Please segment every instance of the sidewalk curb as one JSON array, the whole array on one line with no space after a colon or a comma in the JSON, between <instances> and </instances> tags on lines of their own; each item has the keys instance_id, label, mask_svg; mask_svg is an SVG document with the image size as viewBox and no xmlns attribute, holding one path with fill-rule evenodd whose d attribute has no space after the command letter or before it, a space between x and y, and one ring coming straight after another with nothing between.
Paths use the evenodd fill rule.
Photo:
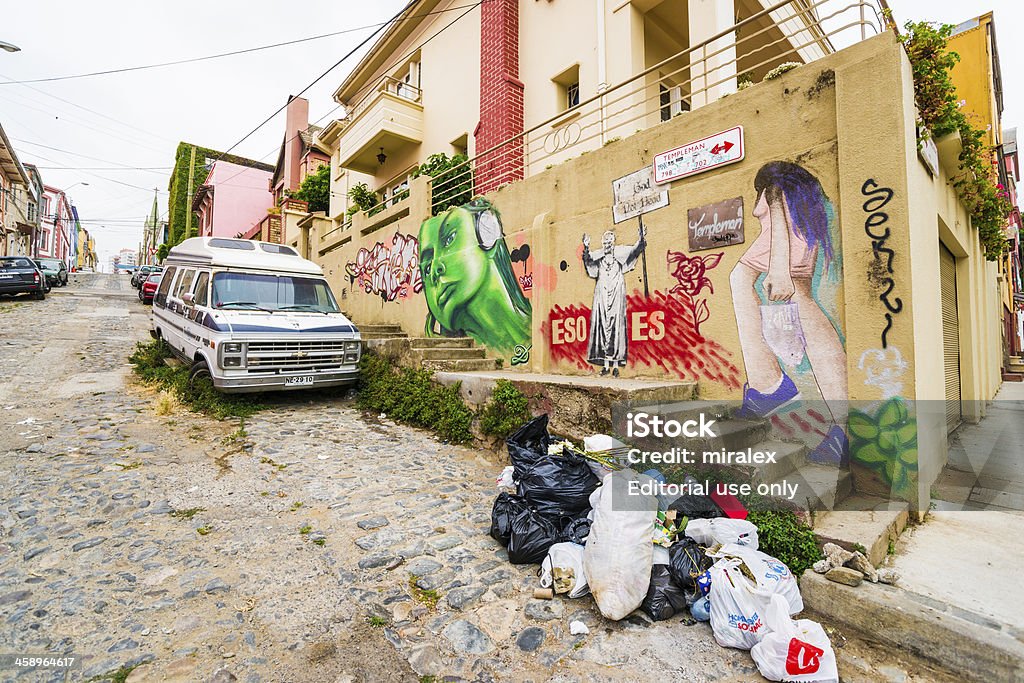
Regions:
<instances>
[{"instance_id":1,"label":"sidewalk curb","mask_svg":"<svg viewBox=\"0 0 1024 683\"><path fill-rule=\"evenodd\" d=\"M808 569L800 579L800 589L806 608L855 631L864 638L904 650L965 680L988 683L1024 681L1024 643L992 620L892 586L865 583L853 588L833 582Z\"/></svg>"}]
</instances>

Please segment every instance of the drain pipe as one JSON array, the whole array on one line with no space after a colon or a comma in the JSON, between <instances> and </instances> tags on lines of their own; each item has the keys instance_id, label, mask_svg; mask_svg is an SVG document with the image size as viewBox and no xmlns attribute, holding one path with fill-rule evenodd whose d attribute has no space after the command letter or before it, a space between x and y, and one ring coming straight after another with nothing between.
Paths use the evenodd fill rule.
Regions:
<instances>
[{"instance_id":1,"label":"drain pipe","mask_svg":"<svg viewBox=\"0 0 1024 683\"><path fill-rule=\"evenodd\" d=\"M598 80L597 91L601 95L599 107L600 125L600 138L602 146L606 143L606 123L605 112L606 102L603 94L608 87L606 71L606 53L605 0L595 0L597 15L597 76Z\"/></svg>"}]
</instances>

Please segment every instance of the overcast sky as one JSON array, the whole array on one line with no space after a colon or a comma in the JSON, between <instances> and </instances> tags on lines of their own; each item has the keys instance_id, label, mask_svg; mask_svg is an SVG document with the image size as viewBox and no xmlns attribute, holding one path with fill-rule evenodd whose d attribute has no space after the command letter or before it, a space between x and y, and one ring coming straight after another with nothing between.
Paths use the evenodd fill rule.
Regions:
<instances>
[{"instance_id":1,"label":"overcast sky","mask_svg":"<svg viewBox=\"0 0 1024 683\"><path fill-rule=\"evenodd\" d=\"M183 140L224 151L371 33L376 26L337 36L227 58L149 70L27 85L0 85L0 120L22 161L39 165L45 183L67 189L98 246L101 264L122 247L137 247L143 220L152 206L153 188L159 188L160 212L166 215L168 178L177 143ZM379 24L395 14L406 0L302 0L296 3L267 0L180 0L174 3L98 0L87 2L40 0L6 4L0 39L21 47L18 53L0 52L0 81L52 77L191 58ZM990 10L995 10L1005 90L1004 127L1016 126L1024 112L1021 75L1012 65L1024 61L1024 41L1017 43L1014 29L1024 18L1024 11L1015 0L889 0L899 24L914 18L957 23ZM236 154L274 163L283 132L283 113L235 149ZM342 64L305 95L310 101L312 121L338 114L330 95L356 62L358 54Z\"/></svg>"}]
</instances>

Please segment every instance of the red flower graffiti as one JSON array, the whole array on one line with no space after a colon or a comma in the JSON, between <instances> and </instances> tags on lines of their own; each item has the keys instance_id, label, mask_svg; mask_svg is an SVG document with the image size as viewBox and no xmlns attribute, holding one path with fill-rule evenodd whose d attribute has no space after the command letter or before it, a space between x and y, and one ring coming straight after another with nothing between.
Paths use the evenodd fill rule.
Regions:
<instances>
[{"instance_id":1,"label":"red flower graffiti","mask_svg":"<svg viewBox=\"0 0 1024 683\"><path fill-rule=\"evenodd\" d=\"M670 273L677 280L677 284L669 291L674 294L683 295L690 301L695 330L699 332L700 324L709 318L710 314L706 299L697 300L696 296L706 288L713 294L713 285L711 281L706 275L707 271L718 266L725 252L720 252L716 254L688 256L683 252L667 251L667 259Z\"/></svg>"}]
</instances>

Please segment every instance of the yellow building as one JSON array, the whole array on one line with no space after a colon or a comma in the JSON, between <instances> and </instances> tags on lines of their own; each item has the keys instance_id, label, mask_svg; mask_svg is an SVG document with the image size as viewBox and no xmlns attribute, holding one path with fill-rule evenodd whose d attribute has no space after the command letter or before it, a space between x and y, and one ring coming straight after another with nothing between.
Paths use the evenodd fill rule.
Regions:
<instances>
[{"instance_id":1,"label":"yellow building","mask_svg":"<svg viewBox=\"0 0 1024 683\"><path fill-rule=\"evenodd\" d=\"M952 74L961 109L972 124L986 133L985 142L992 150L993 175L1011 196L1015 196L1014 179L1004 160L1004 133L1002 125L1003 99L1003 88L994 15L992 11L959 24L949 39L948 48L959 55L960 59ZM1013 295L1014 283L1011 255L1006 253L999 263L1000 306L996 314L1003 324L1003 340L998 351L1002 368L1007 369L1010 363L1009 350L1015 347L1012 338L1017 328ZM1006 235L1011 244L1016 244L1019 227L1012 221L1006 228Z\"/></svg>"}]
</instances>

